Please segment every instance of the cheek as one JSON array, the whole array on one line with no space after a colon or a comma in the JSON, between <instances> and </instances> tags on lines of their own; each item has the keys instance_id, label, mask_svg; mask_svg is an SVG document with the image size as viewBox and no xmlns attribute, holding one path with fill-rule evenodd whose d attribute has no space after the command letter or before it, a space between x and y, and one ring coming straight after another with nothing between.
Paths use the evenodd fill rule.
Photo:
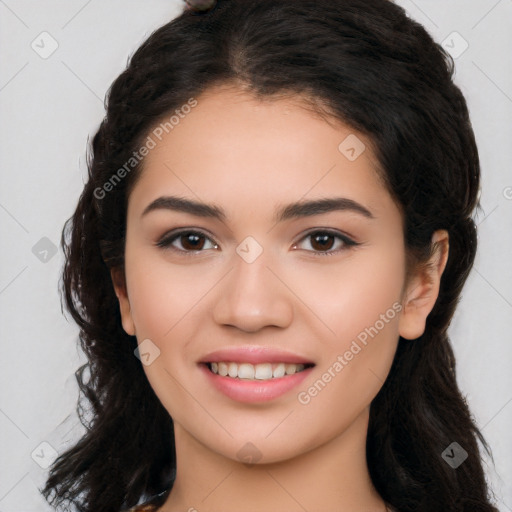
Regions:
<instances>
[{"instance_id":1,"label":"cheek","mask_svg":"<svg viewBox=\"0 0 512 512\"><path fill-rule=\"evenodd\" d=\"M318 273L308 281L308 302L332 333L320 338L323 344L316 380L309 382L300 391L297 397L300 404L311 406L310 413L321 415L327 414L337 418L339 422L356 415L369 405L384 383L392 363L399 338L399 319L401 311L400 296L403 284L405 259L402 246L398 243L393 247L389 247L384 250L358 254L339 267L339 271L333 275L332 268L323 275ZM339 404L339 408L332 405Z\"/></svg>"},{"instance_id":2,"label":"cheek","mask_svg":"<svg viewBox=\"0 0 512 512\"><path fill-rule=\"evenodd\" d=\"M129 258L127 250L126 274L132 315L136 328L138 338L153 338L157 344L172 335L182 320L188 321L188 315L193 312L195 306L211 287L207 274L194 270L193 268L171 264L162 257L151 255L141 255Z\"/></svg>"},{"instance_id":3,"label":"cheek","mask_svg":"<svg viewBox=\"0 0 512 512\"><path fill-rule=\"evenodd\" d=\"M360 334L378 322L377 327L385 334L393 332L398 334L398 313L400 309L399 301L403 284L405 259L401 246L398 244L379 251L366 249L350 255L337 265L319 265L307 268L303 267L299 273L301 278L297 280L297 270L289 271L288 280L293 280L296 293L314 313L313 322L319 326L319 337L329 350L341 350ZM384 315L385 326L382 325L381 315Z\"/></svg>"},{"instance_id":4,"label":"cheek","mask_svg":"<svg viewBox=\"0 0 512 512\"><path fill-rule=\"evenodd\" d=\"M159 255L151 251L140 249L130 252L127 244L126 259L126 275L132 315L136 330L138 344L149 338L159 350L158 355L151 364L144 365L143 369L151 386L160 400L175 420L180 420L186 411L190 409L189 397L183 390L182 383L186 381L194 362L185 357L187 340L193 337L193 331L200 321L194 317L200 309L198 302L212 286L209 280L196 271L171 264Z\"/></svg>"},{"instance_id":5,"label":"cheek","mask_svg":"<svg viewBox=\"0 0 512 512\"><path fill-rule=\"evenodd\" d=\"M372 401L383 386L392 364L398 343L398 322L400 311L400 303L384 302L382 308L374 306L372 310L366 309L366 314L356 314L351 318L347 315L347 322L339 321L336 340L324 347L324 354L315 374L297 393L296 400L303 408L306 417L323 419L322 431L321 435L327 439L344 431L352 421L370 407Z\"/></svg>"}]
</instances>

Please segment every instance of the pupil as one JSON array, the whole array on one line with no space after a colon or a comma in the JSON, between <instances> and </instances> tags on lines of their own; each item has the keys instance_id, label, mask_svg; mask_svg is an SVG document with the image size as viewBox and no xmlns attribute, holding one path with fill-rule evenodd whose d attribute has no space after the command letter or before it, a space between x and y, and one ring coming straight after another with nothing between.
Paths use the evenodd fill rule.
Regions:
<instances>
[{"instance_id":1,"label":"pupil","mask_svg":"<svg viewBox=\"0 0 512 512\"><path fill-rule=\"evenodd\" d=\"M332 246L332 242L333 236L328 234L324 234L326 235L317 235L312 238L316 241L320 240L320 249L327 250L331 248ZM331 243L329 244L328 242L331 238Z\"/></svg>"},{"instance_id":2,"label":"pupil","mask_svg":"<svg viewBox=\"0 0 512 512\"><path fill-rule=\"evenodd\" d=\"M193 234L187 234L189 235L184 235L183 238L185 239L185 243L183 243L183 246L187 248L187 244L189 246L188 248L193 250L197 250L201 248L203 244L199 243L198 245L198 240L199 240L203 237Z\"/></svg>"}]
</instances>

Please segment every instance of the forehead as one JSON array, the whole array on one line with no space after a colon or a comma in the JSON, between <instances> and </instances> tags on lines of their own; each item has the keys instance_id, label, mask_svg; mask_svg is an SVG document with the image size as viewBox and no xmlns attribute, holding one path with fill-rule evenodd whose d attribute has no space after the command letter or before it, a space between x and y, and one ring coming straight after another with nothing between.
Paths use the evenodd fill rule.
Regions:
<instances>
[{"instance_id":1,"label":"forehead","mask_svg":"<svg viewBox=\"0 0 512 512\"><path fill-rule=\"evenodd\" d=\"M269 214L275 211L275 205L299 200L338 195L363 202L377 212L389 206L391 199L377 173L378 164L368 139L345 124L318 114L309 102L300 97L260 98L239 89L223 86L210 90L196 98L197 104L190 109L185 109L173 118L174 124L165 124L166 119L149 134L156 144L144 159L142 172L130 199L143 209L143 201L148 202L166 193L198 198L208 198L208 202L229 203L233 208L254 209L259 206L267 208Z\"/></svg>"}]
</instances>

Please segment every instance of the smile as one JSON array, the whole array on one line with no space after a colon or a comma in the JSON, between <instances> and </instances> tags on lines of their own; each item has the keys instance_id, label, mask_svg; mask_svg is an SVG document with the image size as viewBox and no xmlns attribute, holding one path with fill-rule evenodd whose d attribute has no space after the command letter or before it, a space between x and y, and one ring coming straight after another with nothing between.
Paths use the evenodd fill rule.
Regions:
<instances>
[{"instance_id":1,"label":"smile","mask_svg":"<svg viewBox=\"0 0 512 512\"><path fill-rule=\"evenodd\" d=\"M198 365L208 384L214 389L226 397L237 402L248 403L259 403L268 402L290 393L293 389L298 387L310 374L313 370L315 364L293 363L262 363L254 364L248 363L218 362L202 363Z\"/></svg>"},{"instance_id":2,"label":"smile","mask_svg":"<svg viewBox=\"0 0 512 512\"><path fill-rule=\"evenodd\" d=\"M237 379L252 380L269 380L283 377L286 375L293 375L302 372L305 368L313 366L312 364L278 363L263 363L257 364L229 362L212 362L207 365L211 372L218 375Z\"/></svg>"}]
</instances>

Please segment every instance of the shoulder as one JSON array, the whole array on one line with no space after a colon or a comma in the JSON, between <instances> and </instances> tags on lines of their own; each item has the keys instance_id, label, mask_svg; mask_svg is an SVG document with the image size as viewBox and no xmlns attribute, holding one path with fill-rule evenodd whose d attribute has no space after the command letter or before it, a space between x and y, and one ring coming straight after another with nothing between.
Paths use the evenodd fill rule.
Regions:
<instances>
[{"instance_id":1,"label":"shoulder","mask_svg":"<svg viewBox=\"0 0 512 512\"><path fill-rule=\"evenodd\" d=\"M139 504L128 509L124 509L120 512L157 512L158 508L163 505L167 497L169 491L165 491L161 493L153 496L152 496L143 503Z\"/></svg>"},{"instance_id":2,"label":"shoulder","mask_svg":"<svg viewBox=\"0 0 512 512\"><path fill-rule=\"evenodd\" d=\"M136 506L121 512L156 512L157 508L157 505L147 504L143 504Z\"/></svg>"}]
</instances>

